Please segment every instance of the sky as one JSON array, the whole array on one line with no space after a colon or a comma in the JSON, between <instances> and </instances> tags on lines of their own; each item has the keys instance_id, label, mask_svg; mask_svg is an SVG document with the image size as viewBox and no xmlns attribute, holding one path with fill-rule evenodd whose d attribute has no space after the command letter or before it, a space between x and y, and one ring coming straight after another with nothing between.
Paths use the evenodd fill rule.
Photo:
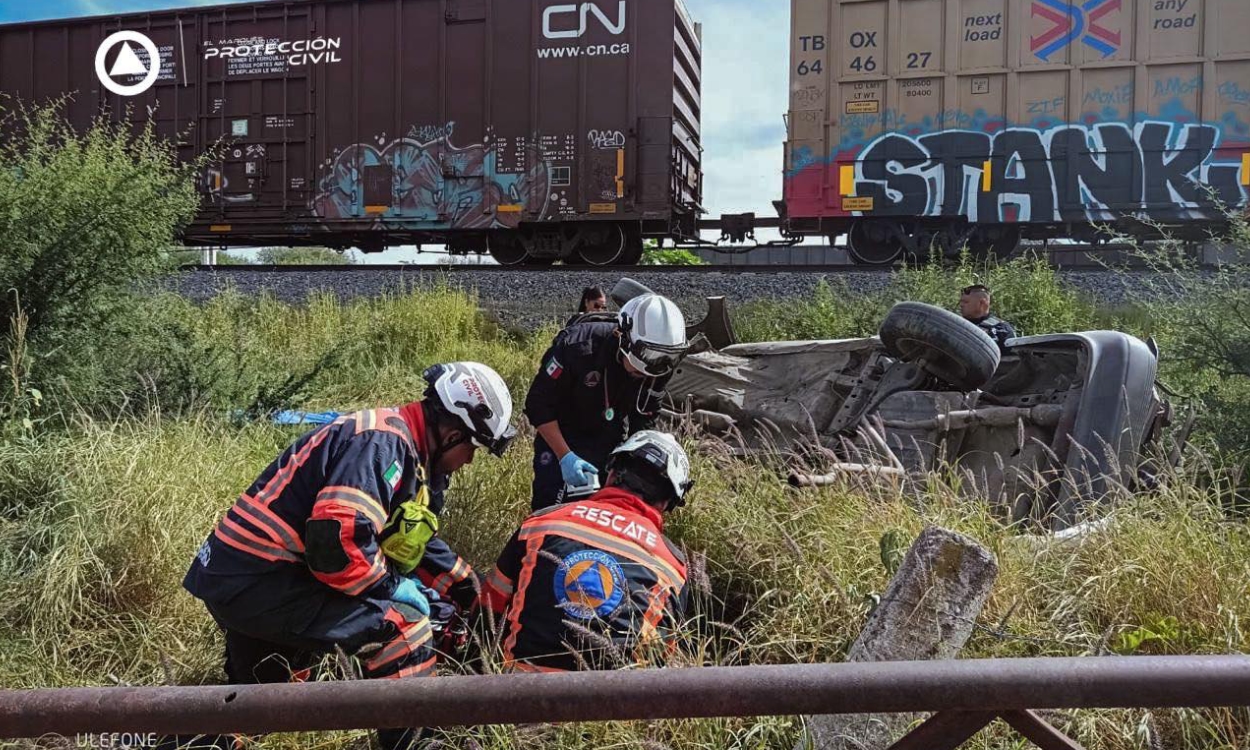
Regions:
<instances>
[{"instance_id":1,"label":"sky","mask_svg":"<svg viewBox=\"0 0 1250 750\"><path fill-rule=\"evenodd\" d=\"M703 24L703 131L705 188L704 205L710 216L752 211L761 216L776 216L771 203L781 195L782 144L785 138L783 115L787 108L789 3L782 0L685 0L692 17ZM0 23L221 4L222 0L0 0ZM369 257L372 262L395 262L412 259L411 250L394 250Z\"/></svg>"}]
</instances>

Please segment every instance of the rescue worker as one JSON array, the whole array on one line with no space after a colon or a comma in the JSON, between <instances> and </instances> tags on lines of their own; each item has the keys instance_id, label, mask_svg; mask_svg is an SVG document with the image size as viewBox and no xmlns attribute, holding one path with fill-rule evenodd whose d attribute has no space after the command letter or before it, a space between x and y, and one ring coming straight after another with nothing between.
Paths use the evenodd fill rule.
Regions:
<instances>
[{"instance_id":1,"label":"rescue worker","mask_svg":"<svg viewBox=\"0 0 1250 750\"><path fill-rule=\"evenodd\" d=\"M449 476L471 462L480 447L500 457L513 439L511 395L500 375L486 365L464 362L432 366L423 375L427 385L423 400L398 408L383 408L346 415L299 438L279 456L237 500L200 549L183 581L186 589L202 600L225 633L227 676L230 684L285 682L304 675L321 656L339 647L351 655L369 646L361 656L365 677L397 678L432 674L435 663L431 630L431 600L445 610L447 598L469 609L478 599L470 567L436 534ZM383 748L405 748L413 738L409 730L380 730Z\"/></svg>"},{"instance_id":2,"label":"rescue worker","mask_svg":"<svg viewBox=\"0 0 1250 750\"><path fill-rule=\"evenodd\" d=\"M961 315L985 331L998 345L1000 350L1004 349L1007 340L1017 335L1012 325L990 314L991 298L990 290L983 285L977 284L966 287L962 291L959 306Z\"/></svg>"},{"instance_id":3,"label":"rescue worker","mask_svg":"<svg viewBox=\"0 0 1250 750\"><path fill-rule=\"evenodd\" d=\"M568 326L558 334L543 357L526 399L525 414L536 429L533 464L532 510L539 510L561 501L565 487L584 488L602 479L600 474L612 449L628 435L650 427L654 420L669 377L688 349L684 317L673 301L649 293L626 302L614 320L589 320Z\"/></svg>"},{"instance_id":4,"label":"rescue worker","mask_svg":"<svg viewBox=\"0 0 1250 750\"><path fill-rule=\"evenodd\" d=\"M663 533L663 514L682 506L691 487L688 456L671 435L643 430L612 451L605 488L588 498L557 505L530 515L511 538L482 588L483 606L502 619L504 669L538 672L617 668L641 661L650 645L672 646L673 632L683 623L687 601L685 558Z\"/></svg>"}]
</instances>

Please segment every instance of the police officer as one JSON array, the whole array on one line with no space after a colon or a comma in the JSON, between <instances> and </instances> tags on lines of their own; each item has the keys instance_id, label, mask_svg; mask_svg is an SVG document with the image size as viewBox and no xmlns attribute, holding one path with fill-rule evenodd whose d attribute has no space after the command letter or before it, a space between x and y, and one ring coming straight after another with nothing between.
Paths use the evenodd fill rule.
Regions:
<instances>
[{"instance_id":1,"label":"police officer","mask_svg":"<svg viewBox=\"0 0 1250 750\"><path fill-rule=\"evenodd\" d=\"M1010 324L990 314L991 298L990 290L983 285L976 284L963 289L959 305L961 316L975 324L987 333L998 345L1001 350L1005 348L1005 343L1008 339L1016 337L1016 332Z\"/></svg>"},{"instance_id":2,"label":"police officer","mask_svg":"<svg viewBox=\"0 0 1250 750\"><path fill-rule=\"evenodd\" d=\"M225 632L227 677L231 684L286 682L304 672L337 646L351 655L370 645L374 647L361 657L365 676L398 678L431 674L436 660L432 646L431 606L448 609L447 598L471 608L477 598L470 568L436 534L448 476L471 462L479 447L501 456L513 437L511 395L496 371L475 362L431 366L423 375L427 385L423 400L398 408L375 409L344 416L301 437L283 452L236 501L201 548L184 579L184 587L201 600ZM378 733L384 748L406 747L413 738L408 730L384 730Z\"/></svg>"},{"instance_id":3,"label":"police officer","mask_svg":"<svg viewBox=\"0 0 1250 750\"><path fill-rule=\"evenodd\" d=\"M688 455L671 435L643 430L611 452L606 488L586 499L567 502L532 514L511 538L482 588L483 605L502 619L504 668L516 671L543 672L624 667L644 659L648 646L670 647L686 613L686 563L680 551L663 535L663 514L683 505L691 485Z\"/></svg>"},{"instance_id":4,"label":"police officer","mask_svg":"<svg viewBox=\"0 0 1250 750\"><path fill-rule=\"evenodd\" d=\"M675 367L688 349L684 317L673 301L651 293L627 301L615 320L578 322L561 331L543 357L526 399L525 414L536 429L532 507L535 511L561 501L566 486L575 490L594 487L612 449L628 435L651 426L658 411L663 391Z\"/></svg>"}]
</instances>

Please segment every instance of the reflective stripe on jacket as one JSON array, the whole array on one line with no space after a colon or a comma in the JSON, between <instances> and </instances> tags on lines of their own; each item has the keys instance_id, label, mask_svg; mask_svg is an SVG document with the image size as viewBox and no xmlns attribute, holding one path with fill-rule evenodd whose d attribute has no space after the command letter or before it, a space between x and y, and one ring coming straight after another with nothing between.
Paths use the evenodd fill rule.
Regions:
<instances>
[{"instance_id":1,"label":"reflective stripe on jacket","mask_svg":"<svg viewBox=\"0 0 1250 750\"><path fill-rule=\"evenodd\" d=\"M645 647L662 644L681 624L686 604L686 566L680 551L663 535L661 513L630 493L612 486L587 499L559 505L531 515L509 541L483 588L483 604L504 618L504 665L521 671L619 668L644 657Z\"/></svg>"}]
</instances>

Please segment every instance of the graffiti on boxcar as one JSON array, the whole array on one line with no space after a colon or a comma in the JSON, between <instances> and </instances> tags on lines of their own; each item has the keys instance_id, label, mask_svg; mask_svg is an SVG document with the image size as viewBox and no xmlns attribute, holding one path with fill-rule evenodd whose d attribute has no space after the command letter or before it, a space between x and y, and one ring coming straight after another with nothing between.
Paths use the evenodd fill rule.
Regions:
<instances>
[{"instance_id":1,"label":"graffiti on boxcar","mask_svg":"<svg viewBox=\"0 0 1250 750\"><path fill-rule=\"evenodd\" d=\"M1132 126L1121 123L1064 125L1047 129L1010 127L992 133L981 130L950 130L914 135L892 133L876 138L856 158L856 196L874 198L874 214L897 215L965 216L974 221L1020 220L1037 222L1101 220L1145 210L1158 219L1208 218L1220 204L1237 207L1246 203L1240 155L1220 151L1220 128L1205 123L1145 122ZM983 174L986 164L991 169L987 180Z\"/></svg>"},{"instance_id":2,"label":"graffiti on boxcar","mask_svg":"<svg viewBox=\"0 0 1250 750\"><path fill-rule=\"evenodd\" d=\"M342 149L324 164L318 194L312 199L312 210L321 219L359 219L368 216L402 226L412 222L439 228L480 229L517 226L524 212L537 211L539 219L547 217L551 181L549 160L535 148L525 161L527 167L512 174L496 173L497 156L488 136L485 142L457 148L452 142L454 122L445 126L414 128L404 137L391 139L381 136L373 143L358 143ZM498 205L520 206L522 210L496 211ZM381 180L381 184L370 184L370 180Z\"/></svg>"},{"instance_id":3,"label":"graffiti on boxcar","mask_svg":"<svg viewBox=\"0 0 1250 750\"><path fill-rule=\"evenodd\" d=\"M1242 88L1237 81L1226 81L1217 88L1217 95L1221 101L1226 103L1231 106L1246 107L1250 107L1250 90Z\"/></svg>"}]
</instances>

